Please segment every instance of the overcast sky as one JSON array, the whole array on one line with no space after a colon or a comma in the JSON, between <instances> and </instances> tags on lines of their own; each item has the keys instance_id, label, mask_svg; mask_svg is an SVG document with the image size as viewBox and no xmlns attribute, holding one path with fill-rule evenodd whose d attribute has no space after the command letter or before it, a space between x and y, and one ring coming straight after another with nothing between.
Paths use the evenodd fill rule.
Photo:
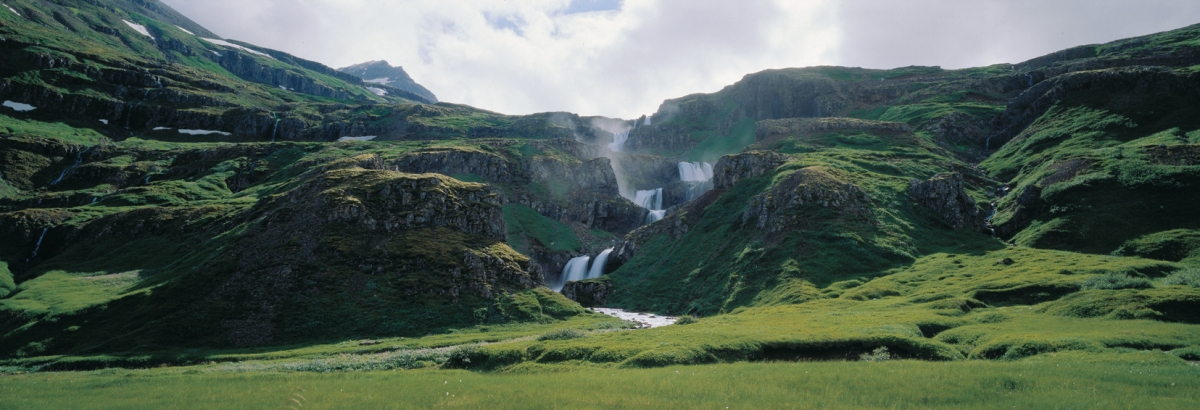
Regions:
<instances>
[{"instance_id":1,"label":"overcast sky","mask_svg":"<svg viewBox=\"0 0 1200 410\"><path fill-rule=\"evenodd\" d=\"M161 0L221 36L279 50L336 67L383 59L403 68L442 100L512 114L559 111L627 118L653 113L663 100L694 93L716 91L750 73L773 68L831 65L883 68L925 64L956 68L1019 62L1065 48L1159 32L1200 23L1200 0L577 0Z\"/></svg>"}]
</instances>

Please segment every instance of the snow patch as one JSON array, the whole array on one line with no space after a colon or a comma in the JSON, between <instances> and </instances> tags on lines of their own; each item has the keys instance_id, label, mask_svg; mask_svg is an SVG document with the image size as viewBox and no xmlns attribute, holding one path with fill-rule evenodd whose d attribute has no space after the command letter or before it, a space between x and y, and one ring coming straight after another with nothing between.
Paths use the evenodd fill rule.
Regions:
<instances>
[{"instance_id":1,"label":"snow patch","mask_svg":"<svg viewBox=\"0 0 1200 410\"><path fill-rule=\"evenodd\" d=\"M152 39L153 40L154 38L149 32L145 26L131 22L127 20L122 20L124 23L139 33Z\"/></svg>"},{"instance_id":2,"label":"snow patch","mask_svg":"<svg viewBox=\"0 0 1200 410\"><path fill-rule=\"evenodd\" d=\"M387 95L387 91L383 89L379 88L371 87L366 87L368 90L379 96L383 96Z\"/></svg>"},{"instance_id":3,"label":"snow patch","mask_svg":"<svg viewBox=\"0 0 1200 410\"><path fill-rule=\"evenodd\" d=\"M106 119L101 119L98 121L104 124L104 125L108 125L109 123L110 122Z\"/></svg>"},{"instance_id":4,"label":"snow patch","mask_svg":"<svg viewBox=\"0 0 1200 410\"><path fill-rule=\"evenodd\" d=\"M390 77L385 77L383 78L374 79L368 80L364 80L364 82L369 83L371 83L387 85L391 84L391 82Z\"/></svg>"},{"instance_id":5,"label":"snow patch","mask_svg":"<svg viewBox=\"0 0 1200 410\"><path fill-rule=\"evenodd\" d=\"M178 26L176 26L178 29L190 35L195 35L194 33L188 30Z\"/></svg>"},{"instance_id":6,"label":"snow patch","mask_svg":"<svg viewBox=\"0 0 1200 410\"><path fill-rule=\"evenodd\" d=\"M363 136L359 137L341 137L336 141L340 142L361 141L370 141L378 137L376 136Z\"/></svg>"},{"instance_id":7,"label":"snow patch","mask_svg":"<svg viewBox=\"0 0 1200 410\"><path fill-rule=\"evenodd\" d=\"M2 105L5 107L9 107L18 112L22 112L31 111L37 109L34 106L27 104L5 100Z\"/></svg>"},{"instance_id":8,"label":"snow patch","mask_svg":"<svg viewBox=\"0 0 1200 410\"><path fill-rule=\"evenodd\" d=\"M227 42L228 41L214 39L204 38L199 38L205 41L216 45L241 50L249 53L266 57L274 59L275 58L265 53L242 46Z\"/></svg>"},{"instance_id":9,"label":"snow patch","mask_svg":"<svg viewBox=\"0 0 1200 410\"><path fill-rule=\"evenodd\" d=\"M13 8L12 7L7 5L8 4L4 4L4 6L14 13L15 15L16 13L19 17L23 17L22 15Z\"/></svg>"},{"instance_id":10,"label":"snow patch","mask_svg":"<svg viewBox=\"0 0 1200 410\"><path fill-rule=\"evenodd\" d=\"M676 317L660 316L652 314L631 312L618 309L594 308L596 312L628 321L633 321L641 324L643 328L653 328L666 326L674 324L679 319Z\"/></svg>"},{"instance_id":11,"label":"snow patch","mask_svg":"<svg viewBox=\"0 0 1200 410\"><path fill-rule=\"evenodd\" d=\"M173 128L165 127L160 127L162 126L153 128L153 131L158 131L169 130Z\"/></svg>"},{"instance_id":12,"label":"snow patch","mask_svg":"<svg viewBox=\"0 0 1200 410\"><path fill-rule=\"evenodd\" d=\"M179 129L178 131L180 134L195 135L206 135L217 134L225 136L231 136L231 133L218 131L206 130Z\"/></svg>"}]
</instances>

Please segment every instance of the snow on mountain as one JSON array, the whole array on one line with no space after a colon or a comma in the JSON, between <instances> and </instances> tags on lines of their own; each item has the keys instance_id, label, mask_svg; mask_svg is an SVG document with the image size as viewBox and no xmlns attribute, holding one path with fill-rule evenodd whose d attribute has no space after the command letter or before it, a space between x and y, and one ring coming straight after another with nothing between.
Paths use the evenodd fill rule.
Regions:
<instances>
[{"instance_id":1,"label":"snow on mountain","mask_svg":"<svg viewBox=\"0 0 1200 410\"><path fill-rule=\"evenodd\" d=\"M145 26L125 20L122 20L124 23L139 33L152 39L155 39L150 33Z\"/></svg>"},{"instance_id":2,"label":"snow on mountain","mask_svg":"<svg viewBox=\"0 0 1200 410\"><path fill-rule=\"evenodd\" d=\"M258 55L274 59L275 58L265 53L261 52L245 47L222 40L213 39L207 38L200 38L203 40L210 43L221 46L231 48L237 49L248 52L252 54Z\"/></svg>"}]
</instances>

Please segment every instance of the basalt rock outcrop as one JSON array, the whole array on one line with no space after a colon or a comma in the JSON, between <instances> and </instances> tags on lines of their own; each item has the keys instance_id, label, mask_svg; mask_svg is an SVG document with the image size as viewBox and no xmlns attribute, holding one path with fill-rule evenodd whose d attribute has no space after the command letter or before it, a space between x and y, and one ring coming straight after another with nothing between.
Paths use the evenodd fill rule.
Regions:
<instances>
[{"instance_id":1,"label":"basalt rock outcrop","mask_svg":"<svg viewBox=\"0 0 1200 410\"><path fill-rule=\"evenodd\" d=\"M909 194L919 205L932 211L948 224L954 228L980 231L984 230L985 222L974 200L965 190L962 175L956 172L951 172L937 175L927 181L911 180L909 186Z\"/></svg>"},{"instance_id":2,"label":"basalt rock outcrop","mask_svg":"<svg viewBox=\"0 0 1200 410\"><path fill-rule=\"evenodd\" d=\"M863 120L850 118L788 118L784 119L759 121L756 125L756 140L761 141L777 137L791 135L799 133L808 133L847 130L873 131L891 133L907 133L911 131L908 125L901 123Z\"/></svg>"},{"instance_id":3,"label":"basalt rock outcrop","mask_svg":"<svg viewBox=\"0 0 1200 410\"><path fill-rule=\"evenodd\" d=\"M561 292L566 297L577 302L586 307L601 307L605 306L607 298L612 290L610 284L604 281L596 280L569 282L565 284Z\"/></svg>"},{"instance_id":4,"label":"basalt rock outcrop","mask_svg":"<svg viewBox=\"0 0 1200 410\"><path fill-rule=\"evenodd\" d=\"M819 167L810 167L794 172L778 183L768 191L753 198L742 217L742 228L753 228L769 234L774 234L795 230L801 230L814 225L816 221L804 211L804 206L815 206L835 211L840 218L857 221L867 221L872 217L871 199L865 191L853 184L845 182Z\"/></svg>"},{"instance_id":5,"label":"basalt rock outcrop","mask_svg":"<svg viewBox=\"0 0 1200 410\"><path fill-rule=\"evenodd\" d=\"M778 153L766 151L757 151L722 157L714 167L714 189L730 189L740 181L761 176L773 171L787 161L787 156Z\"/></svg>"}]
</instances>

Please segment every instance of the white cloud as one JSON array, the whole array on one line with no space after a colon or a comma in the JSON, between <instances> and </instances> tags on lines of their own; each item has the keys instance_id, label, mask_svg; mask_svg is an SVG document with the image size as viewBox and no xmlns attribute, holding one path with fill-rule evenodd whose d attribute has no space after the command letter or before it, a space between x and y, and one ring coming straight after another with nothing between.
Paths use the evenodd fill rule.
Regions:
<instances>
[{"instance_id":1,"label":"white cloud","mask_svg":"<svg viewBox=\"0 0 1200 410\"><path fill-rule=\"evenodd\" d=\"M563 111L630 118L655 111L662 100L701 91L714 91L741 78L745 74L767 68L818 64L827 61L837 36L827 21L829 10L822 1L801 2L767 0L732 2L721 0L624 0L619 9L567 14L569 0L489 1L412 0L396 2L369 0L256 1L224 0L195 1L167 0L168 4L222 36L281 50L337 67L381 59L403 66L415 80L431 89L442 100L513 114L549 111ZM497 21L519 23L518 31Z\"/></svg>"},{"instance_id":2,"label":"white cloud","mask_svg":"<svg viewBox=\"0 0 1200 410\"><path fill-rule=\"evenodd\" d=\"M553 111L632 118L655 111L662 100L699 92L712 92L763 69L829 64L884 68L908 65L941 65L947 68L1020 61L1065 48L1180 27L1200 20L1200 3L1165 0L1122 1L1114 0L910 0L623 0L492 0L256 0L163 0L170 5L220 35L279 50L337 67L381 59L403 66L413 78L444 100L512 114Z\"/></svg>"}]
</instances>

